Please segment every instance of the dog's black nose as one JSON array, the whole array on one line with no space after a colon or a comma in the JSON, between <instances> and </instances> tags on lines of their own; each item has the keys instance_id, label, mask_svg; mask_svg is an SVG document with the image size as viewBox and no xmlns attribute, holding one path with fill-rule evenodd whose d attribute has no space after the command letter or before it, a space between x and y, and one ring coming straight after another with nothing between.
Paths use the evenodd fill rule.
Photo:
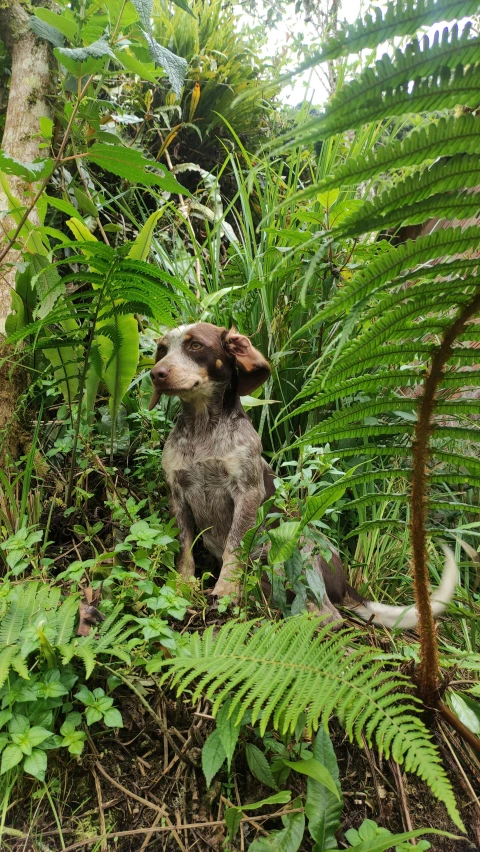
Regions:
<instances>
[{"instance_id":1,"label":"dog's black nose","mask_svg":"<svg viewBox=\"0 0 480 852\"><path fill-rule=\"evenodd\" d=\"M151 375L152 380L159 379L163 379L167 377L169 373L169 368L166 366L157 366L152 369L150 376Z\"/></svg>"}]
</instances>

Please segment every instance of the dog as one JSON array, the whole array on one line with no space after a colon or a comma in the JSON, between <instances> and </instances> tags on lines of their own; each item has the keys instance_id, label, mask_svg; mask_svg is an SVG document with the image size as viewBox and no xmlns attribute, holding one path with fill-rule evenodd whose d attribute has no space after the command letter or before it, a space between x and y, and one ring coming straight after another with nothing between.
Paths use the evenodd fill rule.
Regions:
<instances>
[{"instance_id":1,"label":"dog","mask_svg":"<svg viewBox=\"0 0 480 852\"><path fill-rule=\"evenodd\" d=\"M169 491L170 508L179 528L180 552L177 569L185 579L195 575L195 567L192 550L196 532L202 533L204 545L222 565L212 595L237 597L238 579L244 569L238 558L238 548L245 533L254 526L258 508L275 494L274 472L263 458L261 440L241 405L241 397L250 394L267 381L270 375L270 365L245 335L204 322L199 322L172 330L159 340L151 376L153 387L150 409L157 405L161 395L180 397L182 411L164 446L162 463ZM412 628L417 624L417 613L413 607L391 606L364 599L347 582L340 556L334 552L329 564L321 556L311 555L313 566L323 578L325 590L322 612L332 620L342 620L335 604L352 609L365 621L388 627ZM452 550L445 547L445 566L440 587L432 595L431 602L434 616L441 614L453 596L458 580L458 571ZM309 553L313 547L306 542L303 551Z\"/></svg>"}]
</instances>

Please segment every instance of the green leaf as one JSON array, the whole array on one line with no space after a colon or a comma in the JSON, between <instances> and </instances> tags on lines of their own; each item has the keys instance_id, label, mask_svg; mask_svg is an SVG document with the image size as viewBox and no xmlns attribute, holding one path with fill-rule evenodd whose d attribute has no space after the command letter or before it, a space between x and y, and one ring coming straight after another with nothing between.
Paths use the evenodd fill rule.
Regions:
<instances>
[{"instance_id":1,"label":"green leaf","mask_svg":"<svg viewBox=\"0 0 480 852\"><path fill-rule=\"evenodd\" d=\"M213 778L223 764L226 758L226 754L220 736L218 729L215 729L208 737L205 742L202 751L202 768L206 779L207 787L209 787Z\"/></svg>"},{"instance_id":2,"label":"green leaf","mask_svg":"<svg viewBox=\"0 0 480 852\"><path fill-rule=\"evenodd\" d=\"M274 789L277 789L277 785L274 778L267 760L262 751L256 746L250 743L248 743L246 747L246 757L249 768L253 775L262 783Z\"/></svg>"},{"instance_id":3,"label":"green leaf","mask_svg":"<svg viewBox=\"0 0 480 852\"><path fill-rule=\"evenodd\" d=\"M84 211L89 215L97 219L99 214L99 211L97 207L84 191L80 190L78 187L74 187L74 194L78 204L80 208Z\"/></svg>"},{"instance_id":4,"label":"green leaf","mask_svg":"<svg viewBox=\"0 0 480 852\"><path fill-rule=\"evenodd\" d=\"M257 802L252 803L240 806L242 811L256 810L266 805L275 804L281 804L288 803L291 799L291 791L287 790L283 790Z\"/></svg>"},{"instance_id":5,"label":"green leaf","mask_svg":"<svg viewBox=\"0 0 480 852\"><path fill-rule=\"evenodd\" d=\"M387 837L384 835L378 835L373 839L368 839L357 844L351 848L351 852L386 852L402 842L428 834L447 837L451 839L458 840L464 839L447 832L435 829L421 828L412 831L394 835Z\"/></svg>"},{"instance_id":6,"label":"green leaf","mask_svg":"<svg viewBox=\"0 0 480 852\"><path fill-rule=\"evenodd\" d=\"M115 55L118 61L122 63L126 69L137 76L141 79L151 83L154 85L158 85L158 77L162 76L163 73L161 69L150 69L143 63L138 60L132 53L130 48L123 50L119 49L115 51Z\"/></svg>"},{"instance_id":7,"label":"green leaf","mask_svg":"<svg viewBox=\"0 0 480 852\"><path fill-rule=\"evenodd\" d=\"M344 494L347 484L335 483L334 485L326 487L319 495L308 498L306 502L306 506L301 523L304 526L312 521L321 519L328 508L340 499Z\"/></svg>"},{"instance_id":8,"label":"green leaf","mask_svg":"<svg viewBox=\"0 0 480 852\"><path fill-rule=\"evenodd\" d=\"M147 260L155 227L165 208L162 207L150 215L146 221L132 245L128 253L128 257L137 260Z\"/></svg>"},{"instance_id":9,"label":"green leaf","mask_svg":"<svg viewBox=\"0 0 480 852\"><path fill-rule=\"evenodd\" d=\"M461 722L474 733L478 736L480 735L480 703L471 698L467 695L458 693L453 690L449 690L447 694L452 709Z\"/></svg>"},{"instance_id":10,"label":"green leaf","mask_svg":"<svg viewBox=\"0 0 480 852\"><path fill-rule=\"evenodd\" d=\"M228 770L230 770L232 759L240 730L240 725L234 723L233 718L228 715L231 707L231 703L228 699L218 713L216 717L216 725L227 759Z\"/></svg>"},{"instance_id":11,"label":"green leaf","mask_svg":"<svg viewBox=\"0 0 480 852\"><path fill-rule=\"evenodd\" d=\"M33 12L37 18L46 23L51 27L59 31L72 42L75 40L78 28L78 26L72 14L69 10L64 8L61 14L55 13L44 7L36 7Z\"/></svg>"},{"instance_id":12,"label":"green leaf","mask_svg":"<svg viewBox=\"0 0 480 852\"><path fill-rule=\"evenodd\" d=\"M119 710L113 707L112 707L106 711L103 716L103 721L107 727L115 728L119 728L123 727L123 722L121 714Z\"/></svg>"},{"instance_id":13,"label":"green leaf","mask_svg":"<svg viewBox=\"0 0 480 852\"><path fill-rule=\"evenodd\" d=\"M23 753L20 747L16 745L9 745L2 751L2 759L0 769L0 775L1 775L13 768L23 759Z\"/></svg>"},{"instance_id":14,"label":"green leaf","mask_svg":"<svg viewBox=\"0 0 480 852\"><path fill-rule=\"evenodd\" d=\"M283 816L282 821L286 827L283 830L273 833L267 838L261 838L253 842L249 848L249 852L290 852L295 852L299 849L303 839L305 824L305 818L304 813L295 813Z\"/></svg>"},{"instance_id":15,"label":"green leaf","mask_svg":"<svg viewBox=\"0 0 480 852\"><path fill-rule=\"evenodd\" d=\"M336 786L336 794L334 794L323 784L311 777L307 780L307 794L305 812L308 819L308 827L310 835L319 845L321 849L328 849L327 843L332 842L340 825L343 803L341 792L338 766L334 749L328 733L321 726L316 734L313 749L313 757L321 762L328 770Z\"/></svg>"},{"instance_id":16,"label":"green leaf","mask_svg":"<svg viewBox=\"0 0 480 852\"><path fill-rule=\"evenodd\" d=\"M53 161L50 159L44 159L31 163L23 163L5 153L6 152L0 151L0 170L6 174L18 176L24 178L27 182L31 182L45 178L50 173Z\"/></svg>"},{"instance_id":17,"label":"green leaf","mask_svg":"<svg viewBox=\"0 0 480 852\"><path fill-rule=\"evenodd\" d=\"M36 36L45 40L52 44L56 48L62 48L64 44L64 38L61 32L47 23L34 16L31 16L29 22L30 28Z\"/></svg>"},{"instance_id":18,"label":"green leaf","mask_svg":"<svg viewBox=\"0 0 480 852\"><path fill-rule=\"evenodd\" d=\"M322 784L340 800L340 796L335 782L327 768L316 758L312 758L295 761L291 761L283 760L283 763L295 771L308 776L313 779Z\"/></svg>"},{"instance_id":19,"label":"green leaf","mask_svg":"<svg viewBox=\"0 0 480 852\"><path fill-rule=\"evenodd\" d=\"M193 12L190 8L186 0L173 0L174 4L180 8L185 11L193 17L196 18L195 14Z\"/></svg>"},{"instance_id":20,"label":"green leaf","mask_svg":"<svg viewBox=\"0 0 480 852\"><path fill-rule=\"evenodd\" d=\"M140 22L144 30L150 33L152 24L152 14L153 0L131 0L138 14Z\"/></svg>"},{"instance_id":21,"label":"green leaf","mask_svg":"<svg viewBox=\"0 0 480 852\"><path fill-rule=\"evenodd\" d=\"M110 406L112 421L114 425L118 415L122 401L137 370L139 355L139 336L138 323L135 317L131 315L116 314L111 320L100 320L97 324L97 331L96 341L104 364L103 379L110 393ZM115 328L116 344L102 333L102 329L113 322Z\"/></svg>"},{"instance_id":22,"label":"green leaf","mask_svg":"<svg viewBox=\"0 0 480 852\"><path fill-rule=\"evenodd\" d=\"M176 55L166 48L160 45L150 34L145 34L151 55L155 62L164 69L169 79L171 89L179 100L181 97L184 81L188 65L187 61L182 57Z\"/></svg>"},{"instance_id":23,"label":"green leaf","mask_svg":"<svg viewBox=\"0 0 480 852\"><path fill-rule=\"evenodd\" d=\"M189 192L177 182L177 180L155 161L146 159L141 152L135 149L101 143L96 143L87 151L87 158L105 170L139 185L158 186L163 190L168 192L190 196ZM147 168L155 168L156 172L147 171Z\"/></svg>"},{"instance_id":24,"label":"green leaf","mask_svg":"<svg viewBox=\"0 0 480 852\"><path fill-rule=\"evenodd\" d=\"M274 565L282 563L289 559L298 543L298 539L302 529L302 525L298 522L294 521L288 521L286 522L281 522L278 528L269 530L268 536L271 542L271 546L268 555L268 561L270 565Z\"/></svg>"},{"instance_id":25,"label":"green leaf","mask_svg":"<svg viewBox=\"0 0 480 852\"><path fill-rule=\"evenodd\" d=\"M44 781L47 767L47 756L44 750L34 749L31 754L25 758L24 767L23 765L24 770L27 774L31 775L40 781Z\"/></svg>"},{"instance_id":26,"label":"green leaf","mask_svg":"<svg viewBox=\"0 0 480 852\"><path fill-rule=\"evenodd\" d=\"M242 809L239 807L228 807L225 811L225 820L228 831L228 835L230 842L233 842L239 828L242 817Z\"/></svg>"},{"instance_id":27,"label":"green leaf","mask_svg":"<svg viewBox=\"0 0 480 852\"><path fill-rule=\"evenodd\" d=\"M53 207L74 218L78 220L83 223L83 219L81 215L75 207L69 202L62 198L61 199L45 194L44 197L48 205Z\"/></svg>"},{"instance_id":28,"label":"green leaf","mask_svg":"<svg viewBox=\"0 0 480 852\"><path fill-rule=\"evenodd\" d=\"M81 63L91 58L96 59L102 58L108 56L114 59L116 58L107 40L103 38L101 38L87 46L75 48L57 48L55 52L60 59L64 58L72 61Z\"/></svg>"}]
</instances>

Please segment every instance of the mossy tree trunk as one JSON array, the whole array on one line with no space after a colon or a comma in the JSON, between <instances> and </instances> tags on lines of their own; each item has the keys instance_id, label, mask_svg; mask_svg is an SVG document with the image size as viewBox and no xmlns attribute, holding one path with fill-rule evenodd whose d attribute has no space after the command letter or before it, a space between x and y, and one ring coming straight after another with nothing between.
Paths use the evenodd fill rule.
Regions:
<instances>
[{"instance_id":1,"label":"mossy tree trunk","mask_svg":"<svg viewBox=\"0 0 480 852\"><path fill-rule=\"evenodd\" d=\"M37 39L29 27L29 16L21 5L11 0L0 0L0 34L11 56L11 74L2 145L3 152L27 164L41 155L39 131L39 117L50 116L51 111L48 100L51 83L50 50L48 44L44 41ZM11 290L14 286L16 271L22 260L21 250L11 248L1 264L0 275L0 360L8 356L3 339L5 324L11 306ZM0 434L14 422L18 393L23 384L19 370L12 376L12 362L6 361L0 368ZM4 246L8 239L8 234L16 225L9 213L11 203L0 185L0 241ZM28 203L32 196L32 188L19 177L8 176L10 193L23 204ZM19 430L15 427L9 430L7 448L14 457L18 452ZM39 223L35 209L30 215L30 222Z\"/></svg>"}]
</instances>

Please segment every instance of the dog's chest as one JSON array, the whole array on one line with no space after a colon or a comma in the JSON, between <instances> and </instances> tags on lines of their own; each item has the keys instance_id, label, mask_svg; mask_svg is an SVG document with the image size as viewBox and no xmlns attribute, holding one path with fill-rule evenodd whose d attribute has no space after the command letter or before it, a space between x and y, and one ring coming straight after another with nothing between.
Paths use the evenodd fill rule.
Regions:
<instances>
[{"instance_id":1,"label":"dog's chest","mask_svg":"<svg viewBox=\"0 0 480 852\"><path fill-rule=\"evenodd\" d=\"M211 436L206 436L201 440L193 441L186 435L172 433L166 443L163 454L162 463L169 485L178 484L186 496L195 495L199 501L203 494L211 498L212 492L229 492L236 478L238 465L236 449L232 444L231 439L215 433Z\"/></svg>"}]
</instances>

